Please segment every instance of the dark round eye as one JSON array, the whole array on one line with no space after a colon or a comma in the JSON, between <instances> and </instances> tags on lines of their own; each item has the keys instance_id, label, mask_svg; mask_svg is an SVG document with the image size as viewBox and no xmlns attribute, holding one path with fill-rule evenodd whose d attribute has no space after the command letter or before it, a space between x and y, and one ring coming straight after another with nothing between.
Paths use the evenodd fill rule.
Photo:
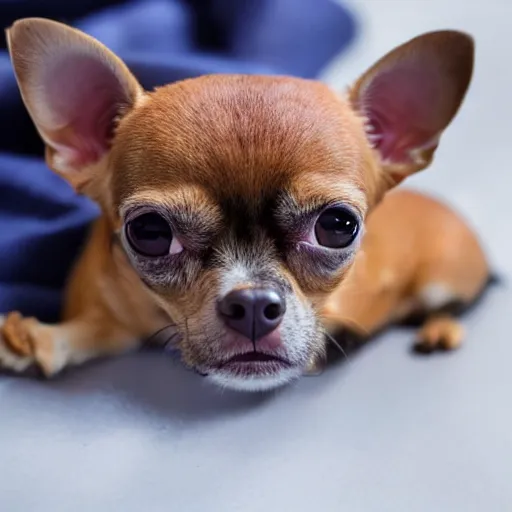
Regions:
<instances>
[{"instance_id":1,"label":"dark round eye","mask_svg":"<svg viewBox=\"0 0 512 512\"><path fill-rule=\"evenodd\" d=\"M334 207L326 210L320 215L315 226L315 233L318 243L323 246L331 248L344 248L349 246L357 236L359 225L357 218L351 212L344 208L340 207Z\"/></svg>"},{"instance_id":2,"label":"dark round eye","mask_svg":"<svg viewBox=\"0 0 512 512\"><path fill-rule=\"evenodd\" d=\"M143 256L156 257L163 256L169 254L173 238L172 231L167 221L157 213L152 212L148 212L137 217L127 223L126 228L126 233L127 239L132 249Z\"/></svg>"}]
</instances>

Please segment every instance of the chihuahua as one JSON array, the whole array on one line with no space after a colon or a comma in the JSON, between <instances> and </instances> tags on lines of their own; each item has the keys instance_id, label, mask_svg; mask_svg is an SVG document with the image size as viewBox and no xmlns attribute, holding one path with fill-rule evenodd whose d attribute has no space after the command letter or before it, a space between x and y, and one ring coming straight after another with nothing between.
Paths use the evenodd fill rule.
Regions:
<instances>
[{"instance_id":1,"label":"chihuahua","mask_svg":"<svg viewBox=\"0 0 512 512\"><path fill-rule=\"evenodd\" d=\"M8 46L22 98L46 147L46 164L75 188L99 204L102 212L69 279L62 322L52 326L11 311L0 320L0 367L19 373L34 365L49 377L69 366L134 350L147 340L158 338L178 350L184 364L221 386L241 390L269 390L318 369L326 352L326 333L347 330L368 336L384 326L420 312L425 315L416 343L426 349L452 349L460 345L464 335L461 325L445 307L454 302L471 303L484 288L490 273L486 258L475 234L455 213L432 198L404 190L390 191L404 178L430 165L442 133L460 108L473 72L474 46L471 36L453 30L427 33L396 48L376 63L342 96L319 82L290 77L215 75L181 81L146 92L124 63L98 41L75 29L47 19L20 19L7 32Z\"/></svg>"}]
</instances>

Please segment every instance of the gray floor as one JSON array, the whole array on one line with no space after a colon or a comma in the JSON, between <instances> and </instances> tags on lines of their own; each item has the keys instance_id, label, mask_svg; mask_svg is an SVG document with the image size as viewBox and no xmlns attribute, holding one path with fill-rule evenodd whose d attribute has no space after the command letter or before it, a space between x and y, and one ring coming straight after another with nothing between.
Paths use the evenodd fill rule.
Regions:
<instances>
[{"instance_id":1,"label":"gray floor","mask_svg":"<svg viewBox=\"0 0 512 512\"><path fill-rule=\"evenodd\" d=\"M510 409L512 386L510 328L507 318L512 310L512 294L507 286L496 288L479 308L465 319L470 335L461 352L424 359L411 356L409 349L412 333L406 330L391 331L343 366L267 397L218 392L168 360L150 353L95 365L48 384L16 379L0 378L0 510L7 512L59 511L244 511L448 511L512 511L512 413ZM477 37L478 57L474 86L460 115L445 138L434 167L411 183L446 198L460 209L478 228L499 272L511 276L510 214L510 143L512 74L511 61L512 3L508 0L367 0L355 2L364 24L364 35L350 55L330 69L325 78L336 85L349 80L391 46L428 29L451 27L466 29Z\"/></svg>"}]
</instances>

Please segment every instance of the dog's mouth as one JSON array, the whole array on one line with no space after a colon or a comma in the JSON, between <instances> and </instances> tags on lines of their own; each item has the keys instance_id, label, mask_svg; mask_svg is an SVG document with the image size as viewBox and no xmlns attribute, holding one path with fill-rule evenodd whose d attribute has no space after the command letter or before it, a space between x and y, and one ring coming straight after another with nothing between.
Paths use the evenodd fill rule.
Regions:
<instances>
[{"instance_id":1,"label":"dog's mouth","mask_svg":"<svg viewBox=\"0 0 512 512\"><path fill-rule=\"evenodd\" d=\"M255 351L235 355L224 361L216 365L216 369L223 372L232 373L240 375L269 375L277 373L286 368L290 368L292 364L284 358L273 354Z\"/></svg>"},{"instance_id":2,"label":"dog's mouth","mask_svg":"<svg viewBox=\"0 0 512 512\"><path fill-rule=\"evenodd\" d=\"M265 353L254 351L236 355L232 357L221 365L232 363L270 362L275 361L290 364L285 360L277 356Z\"/></svg>"}]
</instances>

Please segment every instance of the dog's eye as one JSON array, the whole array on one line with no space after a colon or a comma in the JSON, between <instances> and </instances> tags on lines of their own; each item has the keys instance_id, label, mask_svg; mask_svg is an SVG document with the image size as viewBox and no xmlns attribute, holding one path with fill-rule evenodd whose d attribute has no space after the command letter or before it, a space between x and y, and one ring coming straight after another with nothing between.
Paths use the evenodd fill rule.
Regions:
<instances>
[{"instance_id":1,"label":"dog's eye","mask_svg":"<svg viewBox=\"0 0 512 512\"><path fill-rule=\"evenodd\" d=\"M334 207L326 210L320 215L316 223L315 230L316 239L320 245L330 248L344 248L349 246L356 238L359 228L359 223L356 217L351 212L344 208L340 207Z\"/></svg>"},{"instance_id":2,"label":"dog's eye","mask_svg":"<svg viewBox=\"0 0 512 512\"><path fill-rule=\"evenodd\" d=\"M134 251L144 256L151 257L158 257L181 252L182 248L177 239L173 238L173 234L169 224L163 217L158 214L153 212L149 212L141 215L129 221L126 226L126 236L129 243Z\"/></svg>"}]
</instances>

